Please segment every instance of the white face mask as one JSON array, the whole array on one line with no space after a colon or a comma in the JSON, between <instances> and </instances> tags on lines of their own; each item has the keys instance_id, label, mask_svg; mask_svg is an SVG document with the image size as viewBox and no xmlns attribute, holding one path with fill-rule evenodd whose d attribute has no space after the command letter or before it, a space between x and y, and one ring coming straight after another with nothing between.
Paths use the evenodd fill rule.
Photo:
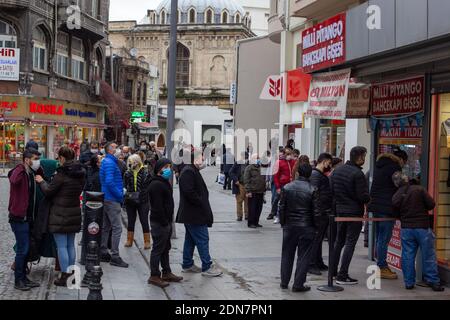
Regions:
<instances>
[{"instance_id":1,"label":"white face mask","mask_svg":"<svg viewBox=\"0 0 450 320\"><path fill-rule=\"evenodd\" d=\"M40 160L32 160L32 162L31 169L36 172L40 167L41 166L40 164Z\"/></svg>"},{"instance_id":2,"label":"white face mask","mask_svg":"<svg viewBox=\"0 0 450 320\"><path fill-rule=\"evenodd\" d=\"M98 153L99 150L97 149L91 149L91 152L94 153Z\"/></svg>"}]
</instances>

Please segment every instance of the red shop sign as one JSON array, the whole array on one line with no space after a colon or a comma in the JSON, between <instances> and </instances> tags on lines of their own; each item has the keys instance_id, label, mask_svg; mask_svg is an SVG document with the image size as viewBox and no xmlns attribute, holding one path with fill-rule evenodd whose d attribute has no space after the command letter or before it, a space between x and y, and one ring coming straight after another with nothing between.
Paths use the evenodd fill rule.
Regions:
<instances>
[{"instance_id":1,"label":"red shop sign","mask_svg":"<svg viewBox=\"0 0 450 320\"><path fill-rule=\"evenodd\" d=\"M346 13L341 13L319 24L307 29L302 32L302 65L305 72L310 72L325 68L345 62L346 56L345 40L346 26Z\"/></svg>"},{"instance_id":2,"label":"red shop sign","mask_svg":"<svg viewBox=\"0 0 450 320\"><path fill-rule=\"evenodd\" d=\"M287 91L286 98L288 103L295 102L304 102L308 101L308 96L312 77L308 74L304 73L301 69L292 70L287 72Z\"/></svg>"},{"instance_id":3,"label":"red shop sign","mask_svg":"<svg viewBox=\"0 0 450 320\"><path fill-rule=\"evenodd\" d=\"M64 106L62 105L42 104L43 103L30 102L29 105L29 109L30 113L36 113L45 114L56 115L60 116L64 115Z\"/></svg>"},{"instance_id":4,"label":"red shop sign","mask_svg":"<svg viewBox=\"0 0 450 320\"><path fill-rule=\"evenodd\" d=\"M387 83L372 85L371 90L372 103L371 106L371 114L375 116L394 115L422 112L424 108L424 87L425 81L423 76L420 77Z\"/></svg>"}]
</instances>

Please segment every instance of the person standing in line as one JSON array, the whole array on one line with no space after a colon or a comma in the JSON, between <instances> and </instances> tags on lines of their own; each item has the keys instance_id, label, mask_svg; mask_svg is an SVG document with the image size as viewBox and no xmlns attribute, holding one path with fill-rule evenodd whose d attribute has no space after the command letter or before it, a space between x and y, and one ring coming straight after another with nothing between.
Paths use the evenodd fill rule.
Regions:
<instances>
[{"instance_id":1,"label":"person standing in line","mask_svg":"<svg viewBox=\"0 0 450 320\"><path fill-rule=\"evenodd\" d=\"M226 149L226 153L223 156L223 162L224 166L223 167L223 171L225 176L225 180L223 188L223 190L232 190L232 180L230 176L230 171L233 166L235 161L230 149Z\"/></svg>"},{"instance_id":2,"label":"person standing in line","mask_svg":"<svg viewBox=\"0 0 450 320\"><path fill-rule=\"evenodd\" d=\"M52 199L52 203L48 220L48 231L53 234L56 243L59 263L62 271L59 279L56 279L54 283L57 286L66 286L67 281L71 274L69 273L70 267L75 265L76 258L75 241L76 233L81 232L81 219L80 196L84 187L86 174L85 170L81 164L75 161L75 153L71 148L63 147L58 150L58 158L60 165L55 176L51 182L47 183L42 176L37 175L35 179L46 198Z\"/></svg>"},{"instance_id":3,"label":"person standing in line","mask_svg":"<svg viewBox=\"0 0 450 320\"><path fill-rule=\"evenodd\" d=\"M173 176L172 163L167 158L162 158L156 162L154 170L154 176L150 182L148 189L149 198L151 203L150 223L151 227L153 241L153 245L150 258L151 275L148 280L148 284L152 284L161 288L167 287L172 282L179 282L183 280L182 277L174 275L171 270L169 258L169 254L171 247L172 224L174 212L173 187L170 182ZM162 274L159 268L160 264L162 269Z\"/></svg>"},{"instance_id":4,"label":"person standing in line","mask_svg":"<svg viewBox=\"0 0 450 320\"><path fill-rule=\"evenodd\" d=\"M319 194L309 181L309 177L311 176L312 168L308 163L302 163L298 169L298 179L290 183L283 187L280 200L280 223L283 228L283 238L281 268L281 281L280 288L287 289L290 281L296 252L297 252L297 264L294 282L292 289L293 292L305 292L310 290L311 288L305 285L308 269L310 265L311 255L313 244L317 231L314 218L320 215L320 203Z\"/></svg>"},{"instance_id":5,"label":"person standing in line","mask_svg":"<svg viewBox=\"0 0 450 320\"><path fill-rule=\"evenodd\" d=\"M244 183L246 195L248 199L248 228L259 228L263 226L259 224L260 217L263 207L264 196L266 189L266 180L261 171L261 161L259 158L258 154L253 154L251 158L250 164L246 168L244 174Z\"/></svg>"},{"instance_id":6,"label":"person standing in line","mask_svg":"<svg viewBox=\"0 0 450 320\"><path fill-rule=\"evenodd\" d=\"M9 223L15 236L16 244L16 251L15 260L13 267L15 280L14 285L15 290L27 291L40 285L27 277L27 260L30 247L30 236L33 220L36 210L36 193L35 174L40 168L40 161L39 163L40 153L35 149L26 149L23 154L23 162L17 166L8 173L8 177L10 184L10 195L8 208L9 216Z\"/></svg>"},{"instance_id":7,"label":"person standing in line","mask_svg":"<svg viewBox=\"0 0 450 320\"><path fill-rule=\"evenodd\" d=\"M350 160L343 165L336 168L331 177L331 184L332 192L335 202L335 212L338 217L363 218L365 211L365 206L370 202L370 197L367 182L364 174L362 170L367 152L366 147L358 146L351 149L350 154ZM337 236L333 252L335 264L333 270L330 270L336 278L336 283L343 285L353 285L358 283L358 280L354 279L349 276L349 269L356 245L362 229L362 222L337 222ZM339 260L341 263L339 273L337 271ZM341 258L342 248L344 250Z\"/></svg>"},{"instance_id":8,"label":"person standing in line","mask_svg":"<svg viewBox=\"0 0 450 320\"><path fill-rule=\"evenodd\" d=\"M393 182L393 175L397 172L401 172L404 165L407 161L408 157L406 151L398 150L393 153L385 153L378 156L375 166L373 176L373 180L370 191L371 201L368 206L368 211L372 213L375 218L393 218L397 215L394 211L392 203L392 198L398 189ZM391 239L395 223L395 219L391 221L381 221L375 223L376 239L376 248L377 264L380 269L382 279L398 279L397 274L390 269L387 262L387 255L389 243Z\"/></svg>"},{"instance_id":9,"label":"person standing in line","mask_svg":"<svg viewBox=\"0 0 450 320\"><path fill-rule=\"evenodd\" d=\"M401 262L405 286L406 290L412 290L415 286L416 276L415 265L417 252L419 248L422 254L422 260L423 278L425 282L433 291L440 292L445 290L440 281L437 263L435 245L435 236L432 227L429 211L435 208L436 203L423 186L418 185L413 181L409 182L408 177L400 172L396 172L393 177L394 183L399 189L394 195L392 201L394 207L400 214L400 219L402 227L401 232L401 241L402 253Z\"/></svg>"},{"instance_id":10,"label":"person standing in line","mask_svg":"<svg viewBox=\"0 0 450 320\"><path fill-rule=\"evenodd\" d=\"M245 152L243 155L243 159L233 165L230 171L230 178L232 181L233 187L232 192L234 196L235 194L236 199L237 213L237 221L242 221L245 213L245 220L248 220L248 200L246 194L244 183L244 176L245 170L248 165L248 156Z\"/></svg>"},{"instance_id":11,"label":"person standing in line","mask_svg":"<svg viewBox=\"0 0 450 320\"><path fill-rule=\"evenodd\" d=\"M321 275L321 271L328 271L328 266L324 263L322 255L322 244L329 225L329 219L332 209L333 198L329 178L324 174L331 169L332 156L326 152L319 155L316 168L313 169L310 181L311 185L316 188L319 195L319 215L315 217L315 222L317 229L317 233L313 243L310 266L308 272L315 275Z\"/></svg>"},{"instance_id":12,"label":"person standing in line","mask_svg":"<svg viewBox=\"0 0 450 320\"><path fill-rule=\"evenodd\" d=\"M278 210L279 198L281 193L281 189L287 184L293 181L292 178L293 169L294 169L296 161L293 158L291 149L285 148L275 166L274 179L276 189L276 193L277 197L274 202L272 209L272 213L275 217L274 225L279 223Z\"/></svg>"},{"instance_id":13,"label":"person standing in line","mask_svg":"<svg viewBox=\"0 0 450 320\"><path fill-rule=\"evenodd\" d=\"M119 247L122 231L121 211L124 200L124 191L122 175L118 165L118 159L114 156L117 148L117 144L113 142L108 142L105 147L106 156L102 162L100 169L100 180L102 191L105 195L103 222L103 228L101 248L101 262L108 262L113 266L127 268L128 264L123 261L119 254ZM110 233L112 234L111 239L111 254L108 253L108 241Z\"/></svg>"},{"instance_id":14,"label":"person standing in line","mask_svg":"<svg viewBox=\"0 0 450 320\"><path fill-rule=\"evenodd\" d=\"M150 208L148 194L145 190L147 188L149 176L147 170L144 166L139 155L135 154L130 156L128 159L128 169L124 176L124 183L127 191L125 197L125 205L128 219L127 234L127 240L124 247L132 247L134 240L134 233L136 221L138 215L142 227L144 239L144 249L147 250L151 248L151 239L149 221L149 212Z\"/></svg>"},{"instance_id":15,"label":"person standing in line","mask_svg":"<svg viewBox=\"0 0 450 320\"><path fill-rule=\"evenodd\" d=\"M189 160L191 164L185 164L181 170L179 181L180 199L176 222L184 224L186 231L183 252L183 262L182 267L184 273L202 273L203 276L214 277L222 275L222 273L212 261L209 250L209 235L208 228L212 227L213 221L213 215L209 200L209 193L200 171L206 167L201 150L191 149L191 152L186 151L184 158ZM197 267L194 263L193 255L196 246L202 262L202 268Z\"/></svg>"}]
</instances>

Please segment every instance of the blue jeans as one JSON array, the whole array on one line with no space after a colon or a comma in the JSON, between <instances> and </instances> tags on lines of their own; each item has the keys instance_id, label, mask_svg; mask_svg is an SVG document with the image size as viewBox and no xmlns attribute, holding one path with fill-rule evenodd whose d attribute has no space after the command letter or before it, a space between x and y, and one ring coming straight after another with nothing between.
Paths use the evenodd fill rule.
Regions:
<instances>
[{"instance_id":1,"label":"blue jeans","mask_svg":"<svg viewBox=\"0 0 450 320\"><path fill-rule=\"evenodd\" d=\"M434 245L435 241L435 237L432 229L401 229L402 255L402 269L404 276L405 285L410 286L414 285L416 280L415 263L415 259L419 247L422 254L422 261L423 277L426 282L432 284L439 284L440 282Z\"/></svg>"},{"instance_id":2,"label":"blue jeans","mask_svg":"<svg viewBox=\"0 0 450 320\"><path fill-rule=\"evenodd\" d=\"M212 264L212 260L209 253L209 236L208 229L207 225L195 225L185 224L185 229L186 229L184 245L183 254L183 263L182 265L183 269L187 269L193 266L194 263L193 256L195 248L196 246L202 262L202 271L206 271L210 268Z\"/></svg>"},{"instance_id":3,"label":"blue jeans","mask_svg":"<svg viewBox=\"0 0 450 320\"><path fill-rule=\"evenodd\" d=\"M55 233L53 235L56 243L58 256L59 261L62 272L67 272L69 266L75 265L76 256L75 243L75 234L59 234Z\"/></svg>"},{"instance_id":4,"label":"blue jeans","mask_svg":"<svg viewBox=\"0 0 450 320\"><path fill-rule=\"evenodd\" d=\"M11 222L10 224L16 240L16 245L15 268L15 282L22 280L23 282L26 278L26 272L27 258L29 251L29 244L30 240L29 229L29 222Z\"/></svg>"},{"instance_id":5,"label":"blue jeans","mask_svg":"<svg viewBox=\"0 0 450 320\"><path fill-rule=\"evenodd\" d=\"M395 223L395 221L382 221L376 223L376 245L377 263L378 267L383 268L387 268L388 264L386 260L387 258L388 247L392 234ZM374 217L380 218L385 216L374 214Z\"/></svg>"}]
</instances>

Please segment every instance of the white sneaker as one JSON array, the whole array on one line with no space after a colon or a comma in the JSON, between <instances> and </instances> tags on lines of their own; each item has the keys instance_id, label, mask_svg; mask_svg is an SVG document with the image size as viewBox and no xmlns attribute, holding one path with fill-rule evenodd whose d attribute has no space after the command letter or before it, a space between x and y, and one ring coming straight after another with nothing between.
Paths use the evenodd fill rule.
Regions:
<instances>
[{"instance_id":1,"label":"white sneaker","mask_svg":"<svg viewBox=\"0 0 450 320\"><path fill-rule=\"evenodd\" d=\"M279 218L277 217L275 218L273 223L275 224L279 224L280 222Z\"/></svg>"},{"instance_id":2,"label":"white sneaker","mask_svg":"<svg viewBox=\"0 0 450 320\"><path fill-rule=\"evenodd\" d=\"M194 264L194 265L189 268L185 269L182 269L182 272L185 273L201 273L202 271L202 269Z\"/></svg>"},{"instance_id":3,"label":"white sneaker","mask_svg":"<svg viewBox=\"0 0 450 320\"><path fill-rule=\"evenodd\" d=\"M202 276L211 277L217 277L222 275L223 273L222 271L218 270L218 269L214 264L206 271L202 272Z\"/></svg>"}]
</instances>

